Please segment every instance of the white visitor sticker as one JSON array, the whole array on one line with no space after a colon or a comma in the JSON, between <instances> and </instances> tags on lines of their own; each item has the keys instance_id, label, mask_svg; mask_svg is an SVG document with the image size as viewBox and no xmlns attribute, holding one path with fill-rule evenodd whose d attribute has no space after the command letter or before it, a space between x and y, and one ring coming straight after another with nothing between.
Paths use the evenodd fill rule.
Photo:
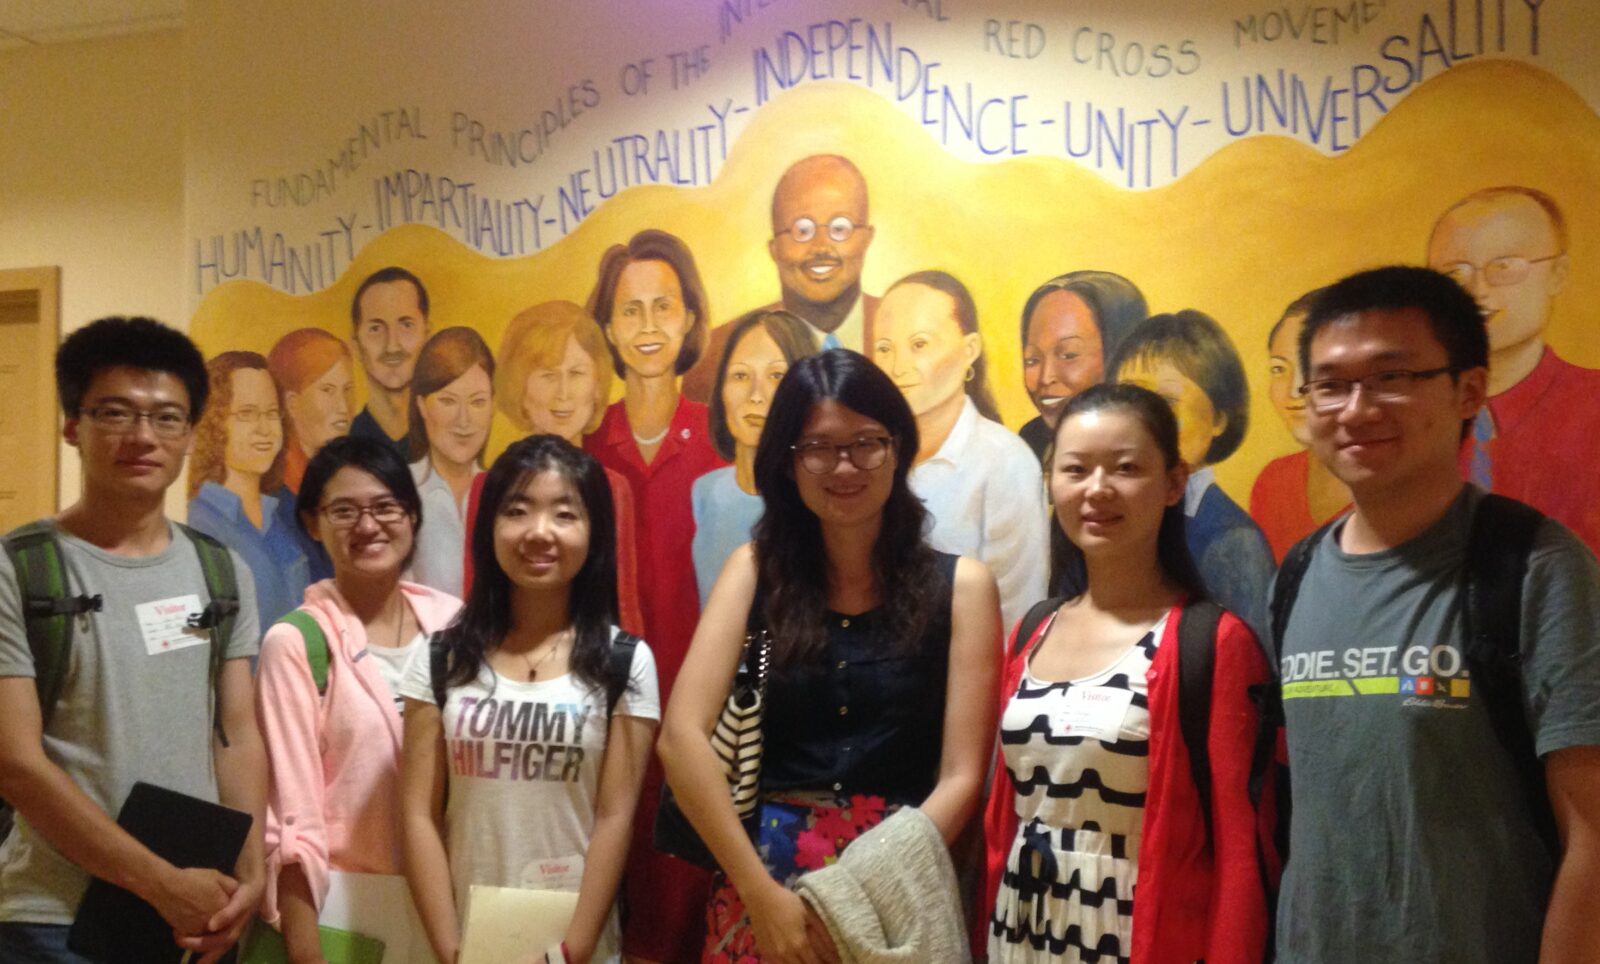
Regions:
<instances>
[{"instance_id":1,"label":"white visitor sticker","mask_svg":"<svg viewBox=\"0 0 1600 964\"><path fill-rule=\"evenodd\" d=\"M550 859L535 859L524 868L520 886L526 889L574 892L579 890L584 869L584 859L582 854Z\"/></svg>"},{"instance_id":2,"label":"white visitor sticker","mask_svg":"<svg viewBox=\"0 0 1600 964\"><path fill-rule=\"evenodd\" d=\"M1118 739L1122 723L1134 695L1131 690L1092 686L1070 688L1058 703L1051 715L1051 733L1057 737L1080 736L1111 743Z\"/></svg>"},{"instance_id":3,"label":"white visitor sticker","mask_svg":"<svg viewBox=\"0 0 1600 964\"><path fill-rule=\"evenodd\" d=\"M197 593L136 605L135 609L143 640L150 656L210 643L209 630L188 627L190 615L198 615L203 608Z\"/></svg>"}]
</instances>

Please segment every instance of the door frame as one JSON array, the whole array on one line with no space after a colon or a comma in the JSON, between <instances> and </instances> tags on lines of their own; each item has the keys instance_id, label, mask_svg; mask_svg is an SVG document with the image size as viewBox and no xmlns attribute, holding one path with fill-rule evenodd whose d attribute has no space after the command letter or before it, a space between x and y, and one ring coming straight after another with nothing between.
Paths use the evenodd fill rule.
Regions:
<instances>
[{"instance_id":1,"label":"door frame","mask_svg":"<svg viewBox=\"0 0 1600 964\"><path fill-rule=\"evenodd\" d=\"M38 381L37 411L52 413L50 434L55 444L49 445L50 455L45 466L40 466L48 475L50 513L60 508L60 467L61 457L58 427L60 423L59 401L56 395L52 361L61 338L60 295L60 267L40 267L35 268L0 269L0 302L23 302L36 304L38 323L34 326L35 352L46 370Z\"/></svg>"}]
</instances>

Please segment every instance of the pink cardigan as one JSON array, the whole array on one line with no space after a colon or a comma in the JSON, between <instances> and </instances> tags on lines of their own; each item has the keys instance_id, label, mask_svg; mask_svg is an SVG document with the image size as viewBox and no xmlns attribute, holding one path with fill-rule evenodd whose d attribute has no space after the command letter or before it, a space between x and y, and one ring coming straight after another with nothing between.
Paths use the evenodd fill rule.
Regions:
<instances>
[{"instance_id":1,"label":"pink cardigan","mask_svg":"<svg viewBox=\"0 0 1600 964\"><path fill-rule=\"evenodd\" d=\"M394 875L400 872L398 782L402 729L393 694L366 650L366 632L330 579L308 587L302 607L322 628L330 646L326 692L319 700L300 631L283 623L273 625L262 640L256 684L257 713L268 756L271 777L265 831L267 879L261 916L269 923L278 924L278 874L285 865L301 864L319 911L329 888L329 869ZM400 583L402 593L425 634L444 628L462 604L454 597L418 584Z\"/></svg>"}]
</instances>

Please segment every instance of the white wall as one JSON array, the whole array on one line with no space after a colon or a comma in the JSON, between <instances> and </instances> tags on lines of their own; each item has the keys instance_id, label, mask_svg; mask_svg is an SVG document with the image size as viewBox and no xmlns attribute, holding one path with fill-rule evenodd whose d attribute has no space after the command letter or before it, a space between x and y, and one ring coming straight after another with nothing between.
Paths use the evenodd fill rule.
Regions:
<instances>
[{"instance_id":1,"label":"white wall","mask_svg":"<svg viewBox=\"0 0 1600 964\"><path fill-rule=\"evenodd\" d=\"M107 314L146 314L185 327L189 314L183 293L184 52L181 32L173 31L102 40L0 51L0 215L0 268L61 267L61 319L64 332ZM76 497L80 483L75 453L63 447L59 495L63 505ZM168 508L181 508L181 499L173 498Z\"/></svg>"}]
</instances>

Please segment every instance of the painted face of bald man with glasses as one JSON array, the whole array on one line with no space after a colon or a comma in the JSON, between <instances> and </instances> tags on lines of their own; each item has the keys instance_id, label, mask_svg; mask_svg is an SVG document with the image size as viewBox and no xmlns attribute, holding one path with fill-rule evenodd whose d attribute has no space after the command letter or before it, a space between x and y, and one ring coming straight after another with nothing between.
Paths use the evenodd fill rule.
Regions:
<instances>
[{"instance_id":1,"label":"painted face of bald man with glasses","mask_svg":"<svg viewBox=\"0 0 1600 964\"><path fill-rule=\"evenodd\" d=\"M867 187L859 170L847 159L832 155L816 155L797 162L784 173L774 193L772 207L773 236L767 246L779 273L783 307L825 333L835 330L861 297L860 282L866 252L875 233L869 222Z\"/></svg>"},{"instance_id":2,"label":"painted face of bald man with glasses","mask_svg":"<svg viewBox=\"0 0 1600 964\"><path fill-rule=\"evenodd\" d=\"M1525 378L1540 361L1554 299L1565 283L1569 272L1566 229L1557 204L1543 193L1528 188L1495 187L1470 195L1448 210L1435 225L1428 246L1428 266L1452 277L1477 300L1488 327L1491 353L1490 395L1498 394Z\"/></svg>"}]
</instances>

